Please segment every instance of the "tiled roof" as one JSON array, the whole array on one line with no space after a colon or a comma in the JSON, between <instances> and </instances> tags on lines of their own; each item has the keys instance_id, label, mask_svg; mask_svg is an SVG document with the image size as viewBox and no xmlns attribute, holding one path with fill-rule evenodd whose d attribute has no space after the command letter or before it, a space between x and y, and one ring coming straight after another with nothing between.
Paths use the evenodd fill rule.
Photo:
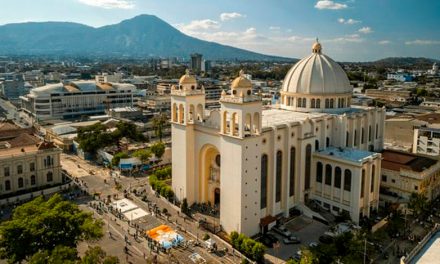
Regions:
<instances>
[{"instance_id":1,"label":"tiled roof","mask_svg":"<svg viewBox=\"0 0 440 264\"><path fill-rule=\"evenodd\" d=\"M414 154L388 150L384 150L382 153L383 160L382 161L382 168L395 171L399 171L402 169L411 170L417 172L421 172L426 169L437 163L437 161L433 159L427 157L419 156Z\"/></svg>"}]
</instances>

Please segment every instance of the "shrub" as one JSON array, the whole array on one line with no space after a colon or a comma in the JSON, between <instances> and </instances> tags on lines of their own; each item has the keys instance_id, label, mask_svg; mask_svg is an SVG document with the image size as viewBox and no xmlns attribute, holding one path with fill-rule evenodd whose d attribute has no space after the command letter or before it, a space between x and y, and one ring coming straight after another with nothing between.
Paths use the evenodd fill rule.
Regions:
<instances>
[{"instance_id":1,"label":"shrub","mask_svg":"<svg viewBox=\"0 0 440 264\"><path fill-rule=\"evenodd\" d=\"M210 238L209 234L205 233L203 236L202 240L206 241L206 240L210 239Z\"/></svg>"},{"instance_id":2,"label":"shrub","mask_svg":"<svg viewBox=\"0 0 440 264\"><path fill-rule=\"evenodd\" d=\"M241 252L245 255L253 260L260 262L263 261L265 252L266 250L265 246L261 243L254 240L248 237L243 234L238 234L237 232L233 231L230 235L230 240L233 247Z\"/></svg>"}]
</instances>

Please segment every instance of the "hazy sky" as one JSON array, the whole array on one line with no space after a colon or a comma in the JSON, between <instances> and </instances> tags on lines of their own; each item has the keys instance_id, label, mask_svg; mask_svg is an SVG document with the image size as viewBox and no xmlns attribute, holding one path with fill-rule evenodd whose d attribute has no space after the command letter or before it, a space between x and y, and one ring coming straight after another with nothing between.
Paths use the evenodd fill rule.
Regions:
<instances>
[{"instance_id":1,"label":"hazy sky","mask_svg":"<svg viewBox=\"0 0 440 264\"><path fill-rule=\"evenodd\" d=\"M217 42L268 54L300 58L310 53L312 43L317 36L323 46L323 52L337 60L344 61L363 61L392 56L420 56L440 59L440 0L434 0L320 0L160 0L0 0L0 24L29 21L66 21L77 22L97 27L116 23L140 14L150 14L155 15L187 34L198 38Z\"/></svg>"}]
</instances>

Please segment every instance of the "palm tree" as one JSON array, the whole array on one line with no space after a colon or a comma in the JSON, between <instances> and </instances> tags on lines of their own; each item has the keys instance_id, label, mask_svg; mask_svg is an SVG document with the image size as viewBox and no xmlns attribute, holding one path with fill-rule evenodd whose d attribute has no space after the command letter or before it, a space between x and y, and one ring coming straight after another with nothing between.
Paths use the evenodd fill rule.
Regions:
<instances>
[{"instance_id":1,"label":"palm tree","mask_svg":"<svg viewBox=\"0 0 440 264\"><path fill-rule=\"evenodd\" d=\"M159 113L159 114L154 117L153 116L152 122L156 137L159 137L160 141L161 142L162 142L163 132L163 128L166 124L168 122L168 118L165 114L161 113Z\"/></svg>"}]
</instances>

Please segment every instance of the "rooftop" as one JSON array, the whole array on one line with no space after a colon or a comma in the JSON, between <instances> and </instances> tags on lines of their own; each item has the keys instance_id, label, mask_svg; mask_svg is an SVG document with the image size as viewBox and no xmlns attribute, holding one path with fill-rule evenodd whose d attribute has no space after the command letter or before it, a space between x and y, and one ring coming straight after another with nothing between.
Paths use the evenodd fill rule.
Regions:
<instances>
[{"instance_id":1,"label":"rooftop","mask_svg":"<svg viewBox=\"0 0 440 264\"><path fill-rule=\"evenodd\" d=\"M315 153L317 153L322 155L326 155L353 162L360 163L361 163L366 159L371 157L372 158L377 157L378 153L350 148L345 148L329 147L324 150L321 150Z\"/></svg>"},{"instance_id":2,"label":"rooftop","mask_svg":"<svg viewBox=\"0 0 440 264\"><path fill-rule=\"evenodd\" d=\"M117 90L123 89L126 90L133 90L131 91L137 90L135 86L131 84L121 83L97 83L94 81L73 81L63 84L64 83L51 84L35 88L31 90L31 94L38 95L57 93L70 93L93 92L98 91Z\"/></svg>"},{"instance_id":3,"label":"rooftop","mask_svg":"<svg viewBox=\"0 0 440 264\"><path fill-rule=\"evenodd\" d=\"M395 171L399 171L402 169L411 170L417 172L421 172L426 169L437 163L437 161L433 159L427 157L421 156L414 154L401 152L390 150L384 150L382 153L383 160L382 161L382 168Z\"/></svg>"}]
</instances>

